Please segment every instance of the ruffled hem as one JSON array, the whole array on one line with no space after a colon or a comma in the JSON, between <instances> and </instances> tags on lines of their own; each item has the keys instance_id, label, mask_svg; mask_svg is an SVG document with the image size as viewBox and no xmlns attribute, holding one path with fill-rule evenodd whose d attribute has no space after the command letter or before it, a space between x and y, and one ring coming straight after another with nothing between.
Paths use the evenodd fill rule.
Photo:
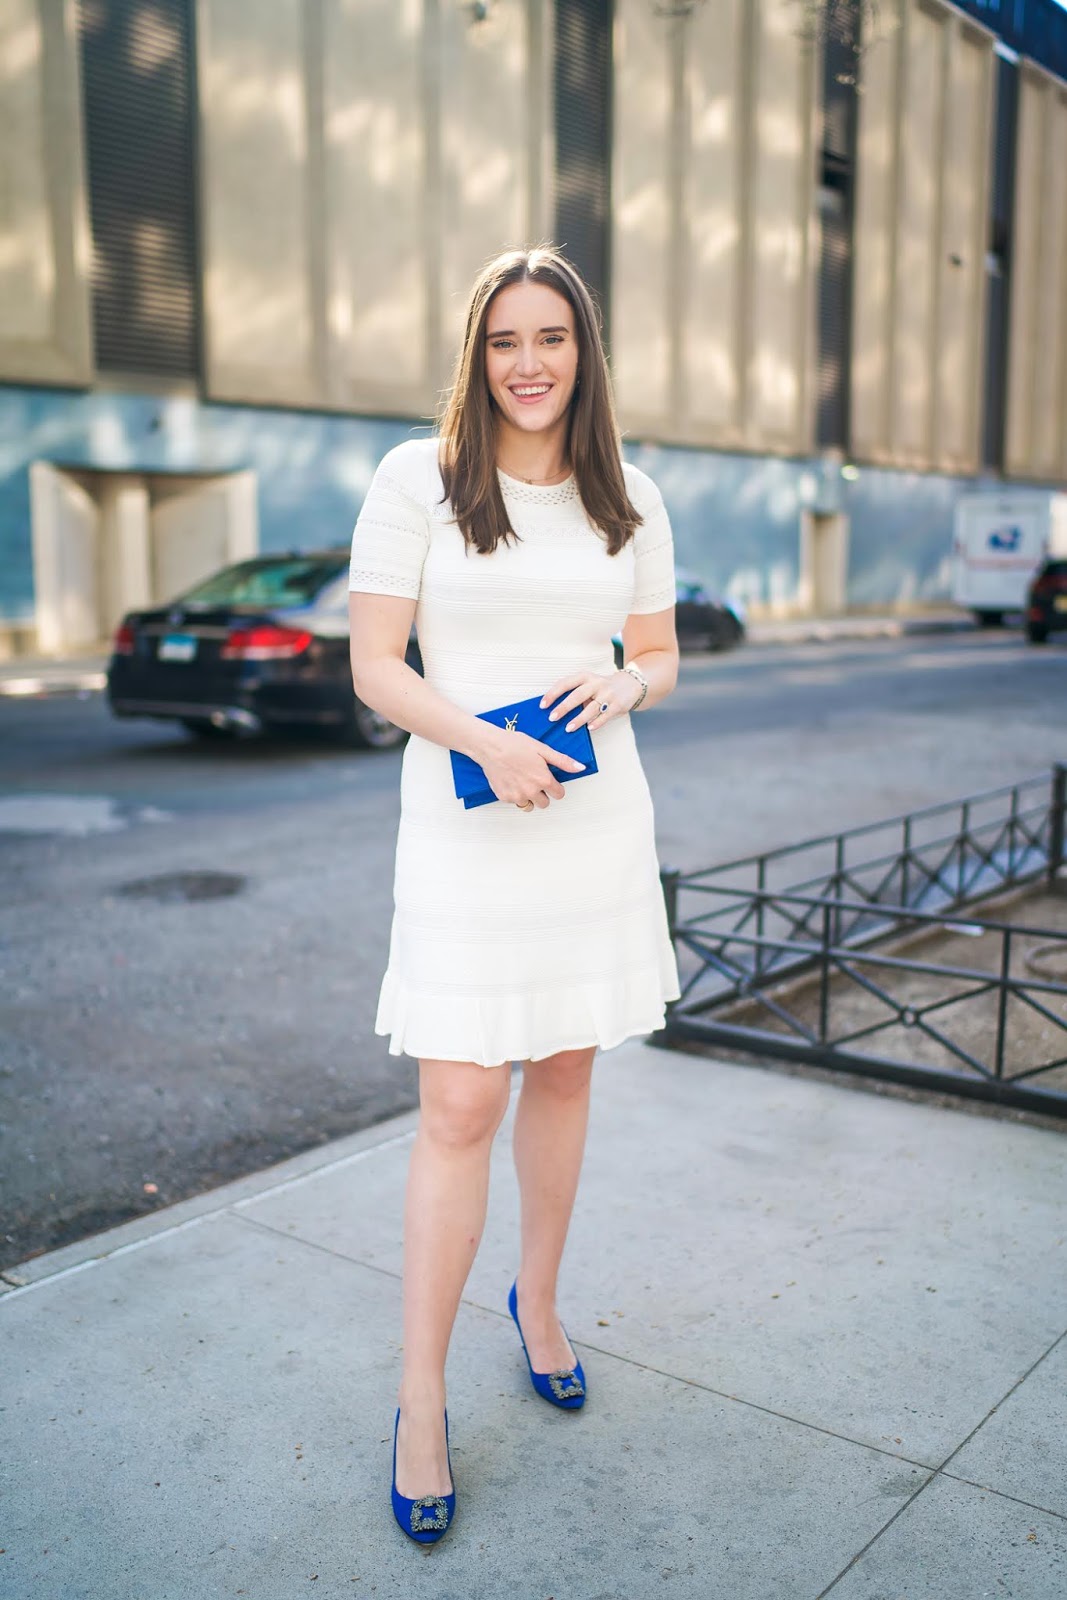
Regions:
<instances>
[{"instance_id":1,"label":"ruffled hem","mask_svg":"<svg viewBox=\"0 0 1067 1600\"><path fill-rule=\"evenodd\" d=\"M597 1047L602 1051L614 1048L628 1038L647 1035L663 1027L667 1003L680 997L676 974L667 969L651 982L629 979L481 997L420 993L404 986L390 971L385 972L374 1031L389 1038L389 1054L428 1059L466 1061L489 1067L518 1061L539 1060L564 1050Z\"/></svg>"}]
</instances>

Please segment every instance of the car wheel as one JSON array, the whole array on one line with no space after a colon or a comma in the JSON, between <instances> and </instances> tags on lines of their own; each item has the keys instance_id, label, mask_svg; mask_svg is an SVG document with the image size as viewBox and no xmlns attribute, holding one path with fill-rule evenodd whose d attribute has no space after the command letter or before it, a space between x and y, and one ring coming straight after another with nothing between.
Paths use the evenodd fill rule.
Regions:
<instances>
[{"instance_id":1,"label":"car wheel","mask_svg":"<svg viewBox=\"0 0 1067 1600\"><path fill-rule=\"evenodd\" d=\"M407 731L360 701L355 699L350 716L345 726L345 735L348 742L358 748L385 750L394 749L404 744L408 738Z\"/></svg>"},{"instance_id":2,"label":"car wheel","mask_svg":"<svg viewBox=\"0 0 1067 1600\"><path fill-rule=\"evenodd\" d=\"M723 620L709 636L708 649L712 652L720 652L727 651L736 647L740 641L741 633L740 627L735 622L728 622Z\"/></svg>"},{"instance_id":3,"label":"car wheel","mask_svg":"<svg viewBox=\"0 0 1067 1600\"><path fill-rule=\"evenodd\" d=\"M1027 624L1026 631L1029 642L1033 644L1039 645L1047 643L1049 631L1047 625L1032 622Z\"/></svg>"},{"instance_id":4,"label":"car wheel","mask_svg":"<svg viewBox=\"0 0 1067 1600\"><path fill-rule=\"evenodd\" d=\"M181 723L188 733L194 737L206 740L222 740L231 739L235 736L233 729L218 726L207 719L193 718L180 718Z\"/></svg>"}]
</instances>

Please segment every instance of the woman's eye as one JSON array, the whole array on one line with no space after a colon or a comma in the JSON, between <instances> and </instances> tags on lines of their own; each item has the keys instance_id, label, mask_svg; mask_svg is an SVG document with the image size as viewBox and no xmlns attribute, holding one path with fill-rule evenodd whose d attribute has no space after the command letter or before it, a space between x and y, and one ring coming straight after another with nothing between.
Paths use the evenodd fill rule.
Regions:
<instances>
[{"instance_id":1,"label":"woman's eye","mask_svg":"<svg viewBox=\"0 0 1067 1600\"><path fill-rule=\"evenodd\" d=\"M492 348L498 350L510 348L511 342L505 339L491 341Z\"/></svg>"},{"instance_id":2,"label":"woman's eye","mask_svg":"<svg viewBox=\"0 0 1067 1600\"><path fill-rule=\"evenodd\" d=\"M546 342L552 344L557 344L563 341L563 335L554 334L546 337Z\"/></svg>"}]
</instances>

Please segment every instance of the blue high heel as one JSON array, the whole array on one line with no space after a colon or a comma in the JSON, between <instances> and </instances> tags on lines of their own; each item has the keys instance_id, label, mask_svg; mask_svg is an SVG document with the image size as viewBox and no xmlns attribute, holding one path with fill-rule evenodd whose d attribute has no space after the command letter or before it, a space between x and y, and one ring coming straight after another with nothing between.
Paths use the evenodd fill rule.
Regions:
<instances>
[{"instance_id":1,"label":"blue high heel","mask_svg":"<svg viewBox=\"0 0 1067 1600\"><path fill-rule=\"evenodd\" d=\"M394 1426L393 1470L392 1485L392 1507L397 1523L408 1536L420 1543L431 1543L439 1539L451 1524L455 1514L456 1498L448 1441L448 1417L445 1409L446 1451L454 1489L447 1496L429 1495L410 1500L398 1492L396 1485L396 1448L400 1409L398 1405Z\"/></svg>"},{"instance_id":2,"label":"blue high heel","mask_svg":"<svg viewBox=\"0 0 1067 1600\"><path fill-rule=\"evenodd\" d=\"M533 1370L517 1314L517 1302L516 1283L512 1283L508 1298L508 1308L518 1330L528 1364L532 1384L538 1394L560 1408L577 1409L583 1405L586 1397L585 1376L579 1359L573 1369L561 1369L548 1373L538 1373Z\"/></svg>"}]
</instances>

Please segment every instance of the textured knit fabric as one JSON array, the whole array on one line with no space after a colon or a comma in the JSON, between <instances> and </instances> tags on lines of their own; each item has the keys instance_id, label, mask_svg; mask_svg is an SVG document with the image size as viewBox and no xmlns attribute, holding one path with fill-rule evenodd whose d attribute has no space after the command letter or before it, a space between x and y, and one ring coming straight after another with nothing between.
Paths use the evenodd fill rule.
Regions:
<instances>
[{"instance_id":1,"label":"textured knit fabric","mask_svg":"<svg viewBox=\"0 0 1067 1600\"><path fill-rule=\"evenodd\" d=\"M390 1053L498 1065L595 1045L605 1049L663 1025L665 1002L680 995L658 872L652 803L627 713L592 733L600 771L566 784L566 797L530 813L502 801L467 811L455 794L449 751L412 734L403 755L390 951L379 999L375 1031L390 1036ZM352 535L350 589L412 598L426 681L453 703L475 713L544 693L558 677L579 670L614 672L612 638L630 613L663 611L675 601L672 535L660 493L648 476L626 463L627 492L644 519L631 542L614 558L586 516L573 477L556 487L529 486L500 473L505 505L519 542L499 545L490 556L468 550L443 495L435 439L409 440L387 453L376 472Z\"/></svg>"}]
</instances>

